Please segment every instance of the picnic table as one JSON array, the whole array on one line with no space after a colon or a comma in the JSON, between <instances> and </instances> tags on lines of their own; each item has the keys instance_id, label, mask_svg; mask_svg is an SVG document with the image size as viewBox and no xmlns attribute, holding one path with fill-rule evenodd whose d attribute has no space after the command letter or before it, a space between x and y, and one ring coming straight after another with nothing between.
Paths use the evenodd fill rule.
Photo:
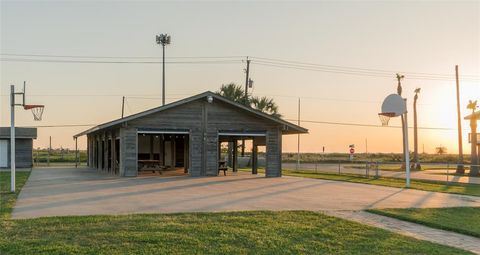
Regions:
<instances>
[{"instance_id":1,"label":"picnic table","mask_svg":"<svg viewBox=\"0 0 480 255\"><path fill-rule=\"evenodd\" d=\"M226 176L226 172L228 169L227 164L226 166L226 161L222 160L219 160L218 163L218 173L219 175L220 171L223 171L224 172L224 176Z\"/></svg>"},{"instance_id":2,"label":"picnic table","mask_svg":"<svg viewBox=\"0 0 480 255\"><path fill-rule=\"evenodd\" d=\"M161 163L160 160L138 160L138 167L139 171L152 171L152 173L156 173L154 172L157 171L160 173L158 174L162 174L162 170L165 170L167 167L160 164Z\"/></svg>"}]
</instances>

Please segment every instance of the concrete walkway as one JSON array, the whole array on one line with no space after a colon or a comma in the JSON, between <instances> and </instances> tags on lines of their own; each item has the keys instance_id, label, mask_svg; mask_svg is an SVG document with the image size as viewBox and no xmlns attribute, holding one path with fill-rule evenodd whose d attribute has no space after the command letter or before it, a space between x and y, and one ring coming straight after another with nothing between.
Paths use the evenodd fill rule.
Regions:
<instances>
[{"instance_id":1,"label":"concrete walkway","mask_svg":"<svg viewBox=\"0 0 480 255\"><path fill-rule=\"evenodd\" d=\"M20 194L12 215L14 219L48 216L79 215L145 213L202 212L251 210L307 210L318 211L341 210L362 210L370 208L442 207L465 206L480 206L480 197L465 196L450 194L420 191L352 183L294 177L270 178L243 173L233 176L199 177L164 177L156 176L129 178L116 177L85 168L55 168L51 169L41 168L32 171L29 179Z\"/></svg>"},{"instance_id":2,"label":"concrete walkway","mask_svg":"<svg viewBox=\"0 0 480 255\"><path fill-rule=\"evenodd\" d=\"M325 213L334 217L338 217L381 228L398 233L403 235L410 236L415 238L458 248L480 254L480 239L475 237L460 234L448 231L427 227L422 225L374 214L363 211L326 211Z\"/></svg>"}]
</instances>

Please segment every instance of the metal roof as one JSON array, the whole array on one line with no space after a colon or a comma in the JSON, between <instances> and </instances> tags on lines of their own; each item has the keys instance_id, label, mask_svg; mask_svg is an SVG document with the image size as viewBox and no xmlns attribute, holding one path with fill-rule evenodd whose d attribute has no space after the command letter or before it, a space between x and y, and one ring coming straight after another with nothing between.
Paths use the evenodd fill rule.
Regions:
<instances>
[{"instance_id":1,"label":"metal roof","mask_svg":"<svg viewBox=\"0 0 480 255\"><path fill-rule=\"evenodd\" d=\"M158 107L154 108L135 114L122 118L101 124L73 136L75 138L85 135L107 128L117 125L139 118L155 113L159 112L179 106L199 99L204 98L211 96L215 99L231 105L244 110L255 114L263 118L273 121L285 126L283 132L292 134L307 133L309 130L279 118L270 115L260 111L228 99L210 91L206 91L206 92L183 99Z\"/></svg>"},{"instance_id":2,"label":"metal roof","mask_svg":"<svg viewBox=\"0 0 480 255\"><path fill-rule=\"evenodd\" d=\"M36 139L37 137L37 129L35 128L31 128L15 127L15 138L20 139ZM0 127L0 138L3 139L9 139L10 137L10 127Z\"/></svg>"}]
</instances>

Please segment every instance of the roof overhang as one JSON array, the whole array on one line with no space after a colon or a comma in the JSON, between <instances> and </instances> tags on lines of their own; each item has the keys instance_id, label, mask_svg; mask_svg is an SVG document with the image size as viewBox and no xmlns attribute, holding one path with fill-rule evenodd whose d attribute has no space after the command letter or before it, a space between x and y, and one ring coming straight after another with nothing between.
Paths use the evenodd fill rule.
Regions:
<instances>
[{"instance_id":1,"label":"roof overhang","mask_svg":"<svg viewBox=\"0 0 480 255\"><path fill-rule=\"evenodd\" d=\"M219 95L210 91L208 91L203 93L183 99L158 107L135 114L131 115L127 117L108 122L94 127L77 134L72 137L76 138L104 129L119 125L138 118L169 109L200 99L205 98L206 101L210 97L215 100L219 100L220 101L242 109L246 111L254 114L258 116L272 121L280 124L283 126L282 130L282 134L301 134L308 133L308 130L304 128L284 120L246 106L242 104L237 103Z\"/></svg>"},{"instance_id":2,"label":"roof overhang","mask_svg":"<svg viewBox=\"0 0 480 255\"><path fill-rule=\"evenodd\" d=\"M18 139L37 139L37 128L23 127L15 127L15 138ZM9 127L0 127L0 139L8 139L10 138L10 134L11 128Z\"/></svg>"}]
</instances>

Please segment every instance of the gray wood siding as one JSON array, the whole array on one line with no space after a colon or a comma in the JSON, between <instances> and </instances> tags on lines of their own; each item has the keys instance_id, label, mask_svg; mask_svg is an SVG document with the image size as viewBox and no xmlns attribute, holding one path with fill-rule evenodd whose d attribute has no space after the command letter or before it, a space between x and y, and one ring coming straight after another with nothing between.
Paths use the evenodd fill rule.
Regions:
<instances>
[{"instance_id":1,"label":"gray wood siding","mask_svg":"<svg viewBox=\"0 0 480 255\"><path fill-rule=\"evenodd\" d=\"M29 168L33 166L33 140L31 139L18 139L18 137L15 141L15 163L17 168ZM10 139L1 139L3 140L7 140L8 142L8 148L7 152L8 156L8 167L10 167L10 163L11 163L10 159L11 155L10 146Z\"/></svg>"},{"instance_id":2,"label":"gray wood siding","mask_svg":"<svg viewBox=\"0 0 480 255\"><path fill-rule=\"evenodd\" d=\"M18 139L29 139L27 138L36 139L37 137L37 128L29 128L15 127L15 137ZM11 128L9 127L0 127L0 137L1 139L10 138L10 134Z\"/></svg>"},{"instance_id":3,"label":"gray wood siding","mask_svg":"<svg viewBox=\"0 0 480 255\"><path fill-rule=\"evenodd\" d=\"M205 98L141 117L128 121L122 126L117 125L105 130L100 130L91 135L92 141L91 145L92 165L94 167L95 157L99 159L99 164L97 168L101 168L102 157L107 157L106 150L107 143L105 141L105 148L101 148L101 141L105 139L104 132L119 133L120 141L120 176L134 176L138 175L137 162L137 151L138 141L137 129L189 130L189 174L193 176L218 175L218 131L234 131L239 132L258 131L266 133L265 143L267 147L267 169L266 173L267 177L281 176L281 135L282 124L263 118L253 113L218 100L208 103ZM100 141L97 155L94 155L96 140ZM264 141L259 141L262 145Z\"/></svg>"},{"instance_id":4,"label":"gray wood siding","mask_svg":"<svg viewBox=\"0 0 480 255\"><path fill-rule=\"evenodd\" d=\"M279 125L268 120L263 119L252 113L247 112L239 108L237 108L219 101L215 101L211 104L208 104L208 130L239 131L265 131L271 128L278 127Z\"/></svg>"},{"instance_id":5,"label":"gray wood siding","mask_svg":"<svg viewBox=\"0 0 480 255\"><path fill-rule=\"evenodd\" d=\"M272 129L267 131L266 142L266 177L279 177L283 174L281 173L282 167L281 161L282 147L282 136L281 132L278 128L276 129Z\"/></svg>"},{"instance_id":6,"label":"gray wood siding","mask_svg":"<svg viewBox=\"0 0 480 255\"><path fill-rule=\"evenodd\" d=\"M120 176L137 176L138 172L137 165L137 129L132 127L122 128L120 130Z\"/></svg>"},{"instance_id":7,"label":"gray wood siding","mask_svg":"<svg viewBox=\"0 0 480 255\"><path fill-rule=\"evenodd\" d=\"M203 133L203 103L198 101L193 102L160 112L156 113L128 122L128 127L144 128L182 130L189 130L190 134L189 141L190 150L189 155L189 172L191 176L198 176L205 175L206 172L202 163L204 138Z\"/></svg>"}]
</instances>

